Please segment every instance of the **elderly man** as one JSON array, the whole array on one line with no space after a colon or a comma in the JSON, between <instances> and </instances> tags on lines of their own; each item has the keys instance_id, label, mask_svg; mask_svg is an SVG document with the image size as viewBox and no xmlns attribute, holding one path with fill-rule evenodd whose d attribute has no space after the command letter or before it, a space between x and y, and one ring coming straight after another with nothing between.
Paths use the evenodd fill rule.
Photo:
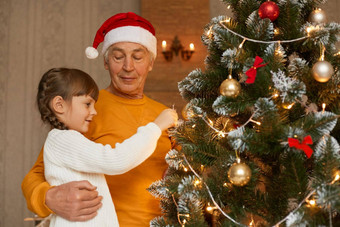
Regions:
<instances>
[{"instance_id":1,"label":"elderly man","mask_svg":"<svg viewBox=\"0 0 340 227\"><path fill-rule=\"evenodd\" d=\"M95 58L98 54L96 48L103 41L104 67L108 70L111 80L107 88L100 91L99 97L95 107L99 114L94 118L86 137L98 143L114 145L133 135L138 127L154 120L159 113L167 107L145 96L143 91L148 72L152 70L157 51L155 32L153 26L146 19L130 12L118 14L106 20L97 33L92 48L87 48L86 53L89 58ZM113 176L106 176L106 178L117 213L118 219L121 226L149 226L150 220L160 214L159 203L146 189L151 183L161 178L167 167L164 158L171 147L171 143L167 134L163 133L158 143L156 150L152 156L139 166L123 175ZM97 192L95 186L86 181L72 182L58 186L51 186L45 181L44 172L43 156L41 152L35 164L22 182L22 188L29 209L44 218L52 212L71 221L82 221L90 219L95 216L101 205L101 197Z\"/></svg>"}]
</instances>

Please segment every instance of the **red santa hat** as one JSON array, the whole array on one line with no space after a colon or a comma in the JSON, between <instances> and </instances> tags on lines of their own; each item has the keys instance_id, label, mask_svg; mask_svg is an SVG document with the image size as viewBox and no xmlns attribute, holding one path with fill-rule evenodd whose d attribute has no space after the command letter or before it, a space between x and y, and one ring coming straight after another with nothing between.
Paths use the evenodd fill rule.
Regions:
<instances>
[{"instance_id":1,"label":"red santa hat","mask_svg":"<svg viewBox=\"0 0 340 227\"><path fill-rule=\"evenodd\" d=\"M157 52L157 41L155 35L155 30L151 23L145 19L139 16L132 12L126 13L120 13L113 16L106 20L99 29L96 34L92 47L87 47L85 51L87 58L91 59L95 59L98 55L97 46L103 41L102 54L113 44L120 42L132 42L140 44L147 48L156 58Z\"/></svg>"}]
</instances>

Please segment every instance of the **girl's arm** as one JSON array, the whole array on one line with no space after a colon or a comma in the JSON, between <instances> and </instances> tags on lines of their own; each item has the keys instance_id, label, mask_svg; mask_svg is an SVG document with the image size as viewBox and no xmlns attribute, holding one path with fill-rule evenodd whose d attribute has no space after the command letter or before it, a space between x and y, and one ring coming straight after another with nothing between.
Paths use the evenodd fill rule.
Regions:
<instances>
[{"instance_id":1,"label":"girl's arm","mask_svg":"<svg viewBox=\"0 0 340 227\"><path fill-rule=\"evenodd\" d=\"M148 125L139 127L136 134L122 142L116 144L115 148L113 148L109 145L103 145L89 140L78 132L71 130L52 130L48 137L44 147L44 156L52 162L58 165L63 166L77 170L92 173L102 173L111 175L122 174L132 169L140 164L150 156L154 151L161 133L160 128L154 123L149 123Z\"/></svg>"}]
</instances>

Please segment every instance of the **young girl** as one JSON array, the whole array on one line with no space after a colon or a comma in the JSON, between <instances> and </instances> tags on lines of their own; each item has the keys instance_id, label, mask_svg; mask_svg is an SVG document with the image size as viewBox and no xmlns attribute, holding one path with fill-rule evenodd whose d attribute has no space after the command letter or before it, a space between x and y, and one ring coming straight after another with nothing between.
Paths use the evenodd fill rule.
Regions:
<instances>
[{"instance_id":1,"label":"young girl","mask_svg":"<svg viewBox=\"0 0 340 227\"><path fill-rule=\"evenodd\" d=\"M97 188L99 195L103 196L102 205L96 217L86 222L71 222L56 215L52 214L50 226L58 226L62 227L73 226L119 226L115 210L105 178L103 174L114 175L124 173L139 165L153 153L162 130L174 126L177 120L177 115L175 111L170 109L164 110L154 121L144 126L138 128L137 133L120 144L118 142L114 149L109 145L104 145L93 142L82 135L87 132L91 119L97 114L94 105L98 97L98 88L95 82L88 74L76 69L58 68L54 68L44 74L39 84L37 99L38 107L43 121L50 124L52 128L48 135L44 145L44 155L45 177L50 185L58 185L73 181L87 180Z\"/></svg>"}]
</instances>

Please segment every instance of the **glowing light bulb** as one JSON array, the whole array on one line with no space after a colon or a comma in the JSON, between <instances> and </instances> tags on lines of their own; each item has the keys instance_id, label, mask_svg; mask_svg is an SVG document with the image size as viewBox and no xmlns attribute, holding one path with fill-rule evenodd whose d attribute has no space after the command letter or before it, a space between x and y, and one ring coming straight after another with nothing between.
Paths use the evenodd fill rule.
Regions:
<instances>
[{"instance_id":1,"label":"glowing light bulb","mask_svg":"<svg viewBox=\"0 0 340 227\"><path fill-rule=\"evenodd\" d=\"M293 107L295 103L283 103L282 105L284 109L288 109L288 110L292 108Z\"/></svg>"},{"instance_id":2,"label":"glowing light bulb","mask_svg":"<svg viewBox=\"0 0 340 227\"><path fill-rule=\"evenodd\" d=\"M212 26L211 26L208 31L207 34L207 35L210 39L212 32Z\"/></svg>"},{"instance_id":3,"label":"glowing light bulb","mask_svg":"<svg viewBox=\"0 0 340 227\"><path fill-rule=\"evenodd\" d=\"M185 225L187 222L185 218L182 223L182 227L185 227Z\"/></svg>"},{"instance_id":4,"label":"glowing light bulb","mask_svg":"<svg viewBox=\"0 0 340 227\"><path fill-rule=\"evenodd\" d=\"M261 122L250 119L250 122L252 122L258 125L261 125Z\"/></svg>"},{"instance_id":5,"label":"glowing light bulb","mask_svg":"<svg viewBox=\"0 0 340 227\"><path fill-rule=\"evenodd\" d=\"M242 43L239 45L239 49L241 49L242 48L244 43L245 43L246 39L243 39Z\"/></svg>"},{"instance_id":6,"label":"glowing light bulb","mask_svg":"<svg viewBox=\"0 0 340 227\"><path fill-rule=\"evenodd\" d=\"M313 30L313 27L311 26L306 28L307 34L309 36L311 31Z\"/></svg>"},{"instance_id":7,"label":"glowing light bulb","mask_svg":"<svg viewBox=\"0 0 340 227\"><path fill-rule=\"evenodd\" d=\"M326 112L325 111L326 105L324 102L322 105L322 113Z\"/></svg>"},{"instance_id":8,"label":"glowing light bulb","mask_svg":"<svg viewBox=\"0 0 340 227\"><path fill-rule=\"evenodd\" d=\"M337 171L335 174L335 176L332 182L330 183L333 184L340 179L340 171Z\"/></svg>"},{"instance_id":9,"label":"glowing light bulb","mask_svg":"<svg viewBox=\"0 0 340 227\"><path fill-rule=\"evenodd\" d=\"M202 172L204 169L204 165L201 165L200 167Z\"/></svg>"},{"instance_id":10,"label":"glowing light bulb","mask_svg":"<svg viewBox=\"0 0 340 227\"><path fill-rule=\"evenodd\" d=\"M206 211L210 213L212 213L216 208L210 205L210 204L209 202L206 208Z\"/></svg>"},{"instance_id":11,"label":"glowing light bulb","mask_svg":"<svg viewBox=\"0 0 340 227\"><path fill-rule=\"evenodd\" d=\"M189 46L190 51L194 51L195 49L194 44L192 43L190 43Z\"/></svg>"},{"instance_id":12,"label":"glowing light bulb","mask_svg":"<svg viewBox=\"0 0 340 227\"><path fill-rule=\"evenodd\" d=\"M165 51L166 51L166 48L167 44L165 40L163 40L162 43L162 50Z\"/></svg>"},{"instance_id":13,"label":"glowing light bulb","mask_svg":"<svg viewBox=\"0 0 340 227\"><path fill-rule=\"evenodd\" d=\"M196 186L200 184L200 179L199 181L198 179L194 181L194 186Z\"/></svg>"},{"instance_id":14,"label":"glowing light bulb","mask_svg":"<svg viewBox=\"0 0 340 227\"><path fill-rule=\"evenodd\" d=\"M249 226L254 226L255 222L254 224L254 220L252 220L249 224Z\"/></svg>"},{"instance_id":15,"label":"glowing light bulb","mask_svg":"<svg viewBox=\"0 0 340 227\"><path fill-rule=\"evenodd\" d=\"M218 134L218 136L224 138L225 137L225 133L221 131L219 131Z\"/></svg>"},{"instance_id":16,"label":"glowing light bulb","mask_svg":"<svg viewBox=\"0 0 340 227\"><path fill-rule=\"evenodd\" d=\"M310 26L306 28L307 34L309 36L310 36L310 32L314 31L315 30L319 30L319 26L318 25L316 26Z\"/></svg>"},{"instance_id":17,"label":"glowing light bulb","mask_svg":"<svg viewBox=\"0 0 340 227\"><path fill-rule=\"evenodd\" d=\"M315 199L313 199L305 201L309 204L309 206L313 207L316 206L316 202Z\"/></svg>"}]
</instances>

